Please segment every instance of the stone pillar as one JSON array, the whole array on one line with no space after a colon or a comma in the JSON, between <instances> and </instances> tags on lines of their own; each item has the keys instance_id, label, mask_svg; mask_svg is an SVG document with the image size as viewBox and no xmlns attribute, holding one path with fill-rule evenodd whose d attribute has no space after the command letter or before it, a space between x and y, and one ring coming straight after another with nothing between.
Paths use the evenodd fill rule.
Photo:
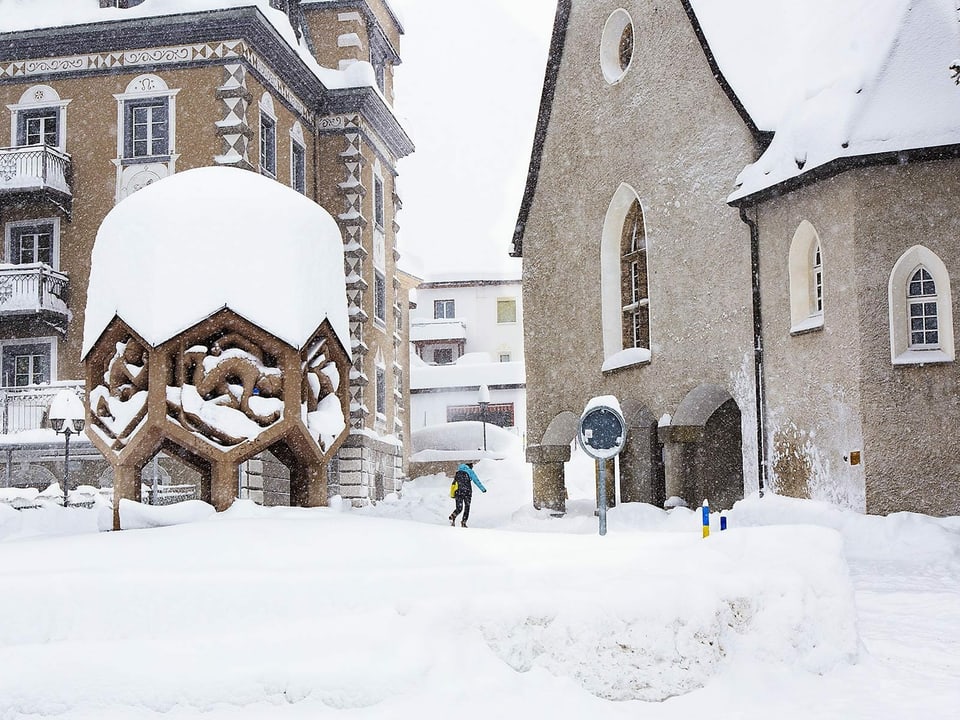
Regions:
<instances>
[{"instance_id":1,"label":"stone pillar","mask_svg":"<svg viewBox=\"0 0 960 720\"><path fill-rule=\"evenodd\" d=\"M328 501L327 494L327 476L325 465L302 465L290 469L290 505L302 507L319 507L326 506Z\"/></svg>"},{"instance_id":2,"label":"stone pillar","mask_svg":"<svg viewBox=\"0 0 960 720\"><path fill-rule=\"evenodd\" d=\"M210 491L210 502L219 513L230 507L237 496L238 484L238 464L231 462L216 462L211 464Z\"/></svg>"},{"instance_id":3,"label":"stone pillar","mask_svg":"<svg viewBox=\"0 0 960 720\"><path fill-rule=\"evenodd\" d=\"M702 430L695 427L679 426L667 426L659 428L659 438L663 445L665 484L666 499L673 497L683 498L688 507L698 507L701 501L697 499L697 469L696 454L698 443L702 437Z\"/></svg>"},{"instance_id":4,"label":"stone pillar","mask_svg":"<svg viewBox=\"0 0 960 720\"><path fill-rule=\"evenodd\" d=\"M545 508L559 512L565 512L565 502L567 498L564 473L564 463L570 460L570 445L557 446L551 445L532 445L527 447L526 458L533 466L533 502L535 509Z\"/></svg>"},{"instance_id":5,"label":"stone pillar","mask_svg":"<svg viewBox=\"0 0 960 720\"><path fill-rule=\"evenodd\" d=\"M131 500L135 502L140 502L140 479L141 467L125 464L114 466L113 530L121 530L119 507L121 499Z\"/></svg>"}]
</instances>

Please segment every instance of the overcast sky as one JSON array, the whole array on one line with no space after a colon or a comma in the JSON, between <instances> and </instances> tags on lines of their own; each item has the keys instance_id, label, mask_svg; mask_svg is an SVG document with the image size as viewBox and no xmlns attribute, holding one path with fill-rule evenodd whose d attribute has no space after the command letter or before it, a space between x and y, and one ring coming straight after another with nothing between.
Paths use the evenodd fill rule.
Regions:
<instances>
[{"instance_id":1,"label":"overcast sky","mask_svg":"<svg viewBox=\"0 0 960 720\"><path fill-rule=\"evenodd\" d=\"M520 268L519 262L507 256L527 173L556 0L389 0L402 19L405 31L400 50L403 61L396 73L396 112L416 146L415 154L400 162L398 188L405 206L399 215L401 267L419 276L452 271L499 271Z\"/></svg>"}]
</instances>

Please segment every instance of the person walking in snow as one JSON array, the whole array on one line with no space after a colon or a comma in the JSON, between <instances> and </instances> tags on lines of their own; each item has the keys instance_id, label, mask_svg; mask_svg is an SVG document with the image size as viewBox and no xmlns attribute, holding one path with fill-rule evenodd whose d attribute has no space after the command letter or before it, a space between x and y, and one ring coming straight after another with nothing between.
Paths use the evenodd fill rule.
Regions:
<instances>
[{"instance_id":1,"label":"person walking in snow","mask_svg":"<svg viewBox=\"0 0 960 720\"><path fill-rule=\"evenodd\" d=\"M472 497L472 485L475 484L484 494L486 490L473 469L473 462L467 462L459 465L454 478L456 485L454 496L456 503L455 510L449 517L451 526L455 526L457 517L463 510L463 517L461 521L461 527L467 527L467 521L469 516Z\"/></svg>"}]
</instances>

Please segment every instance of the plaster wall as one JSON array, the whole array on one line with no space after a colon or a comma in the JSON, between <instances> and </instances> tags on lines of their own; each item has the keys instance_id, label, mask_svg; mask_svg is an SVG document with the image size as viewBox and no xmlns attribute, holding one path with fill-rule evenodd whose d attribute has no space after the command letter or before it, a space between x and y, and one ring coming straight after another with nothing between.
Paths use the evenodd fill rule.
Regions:
<instances>
[{"instance_id":1,"label":"plaster wall","mask_svg":"<svg viewBox=\"0 0 960 720\"><path fill-rule=\"evenodd\" d=\"M875 513L905 510L940 515L960 514L960 463L957 456L957 429L960 425L960 377L956 363L893 366L890 359L888 307L888 281L894 265L902 253L917 243L936 253L944 263L951 279L954 334L960 313L960 221L955 200L960 194L960 161L948 160L872 168L858 173L855 187L858 211L857 242L858 287L861 296L860 319L861 364L867 512Z\"/></svg>"},{"instance_id":2,"label":"plaster wall","mask_svg":"<svg viewBox=\"0 0 960 720\"><path fill-rule=\"evenodd\" d=\"M856 279L863 259L857 252L856 179L847 173L768 201L759 207L757 217L760 240L760 279L764 333L765 421L771 489L780 494L824 500L863 511L864 507L864 464L850 465L851 451L863 451L863 431L860 414L861 352L858 329L862 314L860 289ZM794 236L803 221L810 222L819 237L823 262L823 327L808 332L791 334L789 256Z\"/></svg>"},{"instance_id":3,"label":"plaster wall","mask_svg":"<svg viewBox=\"0 0 960 720\"><path fill-rule=\"evenodd\" d=\"M728 389L742 411L746 489L757 484L755 437L749 229L725 200L740 169L755 158L755 146L741 118L719 87L680 3L646 2L574 2L536 191L524 237L524 291L529 443L538 442L551 419L565 409L579 415L590 397L607 394L640 400L657 416L674 412L682 398L700 383L716 383ZM603 339L600 294L600 245L605 213L621 182L636 189L644 211L647 235L652 359L649 364L603 373ZM601 33L608 16L620 6L629 11L635 28L635 49L632 62L621 81L611 86L603 77L598 60Z\"/></svg>"}]
</instances>

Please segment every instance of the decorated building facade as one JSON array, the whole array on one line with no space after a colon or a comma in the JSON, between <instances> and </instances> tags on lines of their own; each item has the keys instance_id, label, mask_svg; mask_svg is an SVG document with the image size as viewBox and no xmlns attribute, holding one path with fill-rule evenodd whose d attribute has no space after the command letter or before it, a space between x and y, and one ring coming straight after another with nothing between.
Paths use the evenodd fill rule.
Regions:
<instances>
[{"instance_id":1,"label":"decorated building facade","mask_svg":"<svg viewBox=\"0 0 960 720\"><path fill-rule=\"evenodd\" d=\"M330 491L360 504L396 489L403 474L403 443L409 432L404 400L408 374L406 300L397 269L397 215L402 204L395 188L398 161L413 151L413 144L393 113L393 75L403 28L385 0L198 0L189 11L173 14L161 3L94 0L40 0L25 15L21 4L0 4L0 134L9 140L0 151L0 222L5 240L0 289L0 351L5 399L43 394L45 387L82 380L81 344L94 238L107 212L129 195L172 174L199 167L224 166L258 172L301 193L334 216L342 236L349 328L349 434L329 466ZM272 207L225 202L208 210L214 215L271 214ZM17 417L12 409L4 414L6 434L43 422L42 411ZM262 256L247 256L252 292ZM259 252L268 256L273 240L266 232ZM169 287L169 293L190 292L187 288Z\"/></svg>"}]
</instances>

